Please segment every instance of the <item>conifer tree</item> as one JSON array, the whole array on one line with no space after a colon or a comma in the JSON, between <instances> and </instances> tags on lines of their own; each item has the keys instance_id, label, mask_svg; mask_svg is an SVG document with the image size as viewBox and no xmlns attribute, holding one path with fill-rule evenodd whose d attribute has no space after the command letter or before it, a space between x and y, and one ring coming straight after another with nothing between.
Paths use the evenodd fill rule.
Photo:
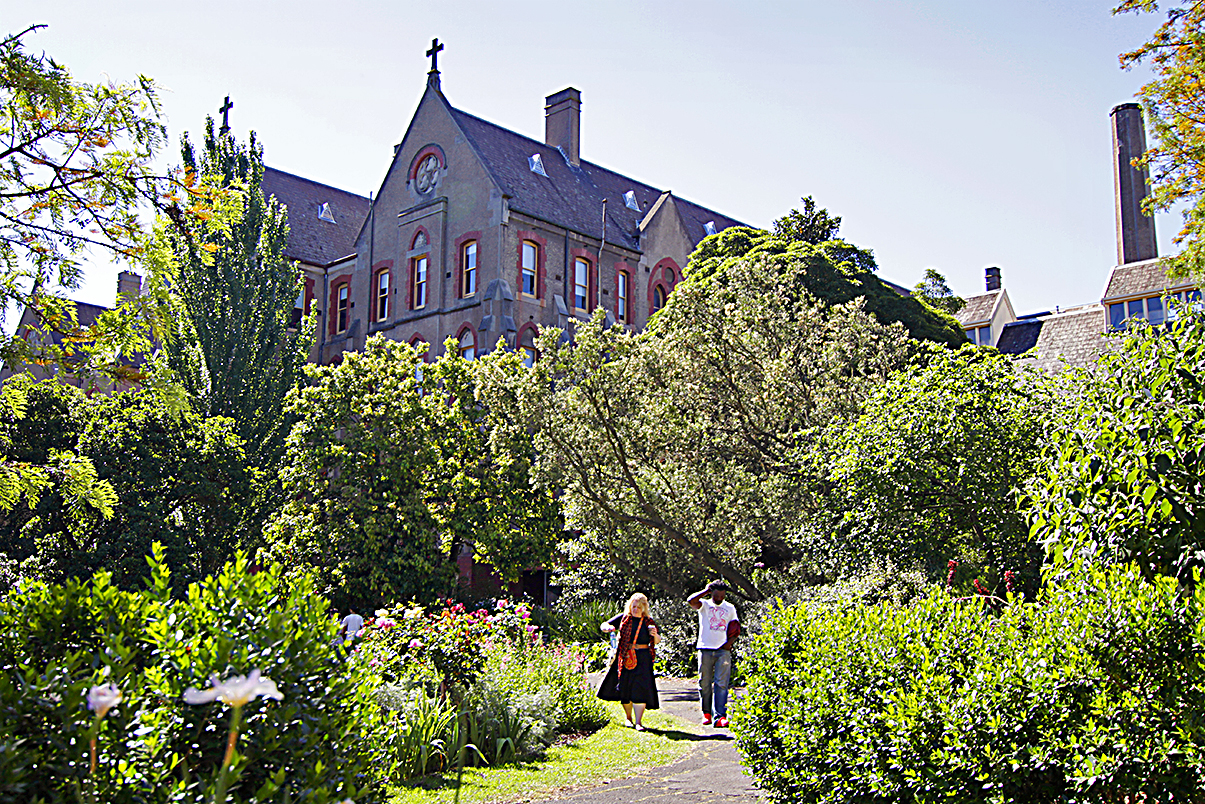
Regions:
<instances>
[{"instance_id":1,"label":"conifer tree","mask_svg":"<svg viewBox=\"0 0 1205 804\"><path fill-rule=\"evenodd\" d=\"M293 330L290 319L302 284L298 267L283 256L288 234L286 209L274 199L265 199L262 192L263 150L253 132L247 144L239 143L231 134L215 134L212 118L207 118L203 149L197 154L186 134L181 144L185 171L236 190L242 195L242 213L227 229L217 231L188 223L161 229L174 261L173 300L179 309L163 346L168 364L190 396L195 412L203 417L226 416L234 419L236 432L245 440L248 463L261 468L275 466L289 428L283 402L288 391L299 383L313 334L312 319Z\"/></svg>"}]
</instances>

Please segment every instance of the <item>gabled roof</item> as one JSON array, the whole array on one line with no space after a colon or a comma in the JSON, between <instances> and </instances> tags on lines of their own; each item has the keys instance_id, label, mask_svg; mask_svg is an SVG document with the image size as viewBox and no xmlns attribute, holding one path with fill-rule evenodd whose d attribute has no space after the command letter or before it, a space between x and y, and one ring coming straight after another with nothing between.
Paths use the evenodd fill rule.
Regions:
<instances>
[{"instance_id":1,"label":"gabled roof","mask_svg":"<svg viewBox=\"0 0 1205 804\"><path fill-rule=\"evenodd\" d=\"M1153 295L1167 289L1193 286L1191 280L1173 280L1168 277L1159 260L1150 260L1142 262L1131 263L1115 267L1110 274L1102 299L1106 300L1143 295Z\"/></svg>"},{"instance_id":2,"label":"gabled roof","mask_svg":"<svg viewBox=\"0 0 1205 804\"><path fill-rule=\"evenodd\" d=\"M639 224L664 191L584 160L574 167L559 149L488 122L448 105L451 115L482 160L483 164L502 192L510 197L509 204L512 209L593 238L602 237L602 200L607 199L607 241L639 252ZM675 196L675 202L689 235L696 244L706 236L705 223L714 222L717 232L732 226L745 225L729 217ZM528 159L535 154L540 154L547 177L531 172ZM639 211L625 206L624 194L633 191Z\"/></svg>"},{"instance_id":3,"label":"gabled roof","mask_svg":"<svg viewBox=\"0 0 1205 804\"><path fill-rule=\"evenodd\" d=\"M290 231L285 256L308 264L325 266L354 252L357 235L369 209L369 200L364 197L266 166L261 187L265 197L274 196L287 207ZM324 204L328 205L334 224L318 216Z\"/></svg>"},{"instance_id":4,"label":"gabled roof","mask_svg":"<svg viewBox=\"0 0 1205 804\"><path fill-rule=\"evenodd\" d=\"M964 326L991 320L998 300L1004 290L995 290L968 298L965 305L954 317Z\"/></svg>"},{"instance_id":5,"label":"gabled roof","mask_svg":"<svg viewBox=\"0 0 1205 804\"><path fill-rule=\"evenodd\" d=\"M1100 305L1092 305L1073 311L1039 318L1016 321L1005 326L997 344L998 351L1005 354L1020 356L1032 349L1036 350L1030 357L1038 368L1053 372L1069 366L1084 366L1096 359L1106 347L1107 341L1104 332L1104 311Z\"/></svg>"}]
</instances>

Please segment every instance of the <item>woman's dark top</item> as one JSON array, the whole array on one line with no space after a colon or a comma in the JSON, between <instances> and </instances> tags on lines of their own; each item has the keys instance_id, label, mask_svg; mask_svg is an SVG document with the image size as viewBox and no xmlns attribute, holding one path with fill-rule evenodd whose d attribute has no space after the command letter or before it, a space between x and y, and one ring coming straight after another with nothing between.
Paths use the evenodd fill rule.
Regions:
<instances>
[{"instance_id":1,"label":"woman's dark top","mask_svg":"<svg viewBox=\"0 0 1205 804\"><path fill-rule=\"evenodd\" d=\"M648 630L650 621L648 617L643 617L639 619L639 624L633 636L632 644L635 646L642 646L636 649L645 649L652 644L652 637ZM624 615L621 613L606 622L618 630Z\"/></svg>"}]
</instances>

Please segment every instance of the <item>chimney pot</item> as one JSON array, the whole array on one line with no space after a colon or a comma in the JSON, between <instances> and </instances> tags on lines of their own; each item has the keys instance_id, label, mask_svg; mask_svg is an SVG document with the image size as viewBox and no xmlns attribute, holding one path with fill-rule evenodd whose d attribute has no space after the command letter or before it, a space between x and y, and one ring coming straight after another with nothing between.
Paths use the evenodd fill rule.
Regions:
<instances>
[{"instance_id":1,"label":"chimney pot","mask_svg":"<svg viewBox=\"0 0 1205 804\"><path fill-rule=\"evenodd\" d=\"M580 164L580 118L581 94L579 90L570 87L546 97L546 144L552 147L560 148L570 163L576 166Z\"/></svg>"},{"instance_id":2,"label":"chimney pot","mask_svg":"<svg viewBox=\"0 0 1205 804\"><path fill-rule=\"evenodd\" d=\"M985 268L985 273L986 291L991 291L1000 290L1002 286L1001 269L993 266Z\"/></svg>"}]
</instances>

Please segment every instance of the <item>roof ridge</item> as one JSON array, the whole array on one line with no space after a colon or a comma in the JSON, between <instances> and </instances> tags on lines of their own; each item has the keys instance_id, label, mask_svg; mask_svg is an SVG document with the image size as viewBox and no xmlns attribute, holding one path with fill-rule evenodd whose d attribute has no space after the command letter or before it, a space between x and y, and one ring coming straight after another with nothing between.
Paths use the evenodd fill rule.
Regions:
<instances>
[{"instance_id":1,"label":"roof ridge","mask_svg":"<svg viewBox=\"0 0 1205 804\"><path fill-rule=\"evenodd\" d=\"M265 171L269 170L309 184L329 189L367 201L369 200L367 196L361 195L352 191L345 190L338 187L277 168L266 165L264 167Z\"/></svg>"}]
</instances>

